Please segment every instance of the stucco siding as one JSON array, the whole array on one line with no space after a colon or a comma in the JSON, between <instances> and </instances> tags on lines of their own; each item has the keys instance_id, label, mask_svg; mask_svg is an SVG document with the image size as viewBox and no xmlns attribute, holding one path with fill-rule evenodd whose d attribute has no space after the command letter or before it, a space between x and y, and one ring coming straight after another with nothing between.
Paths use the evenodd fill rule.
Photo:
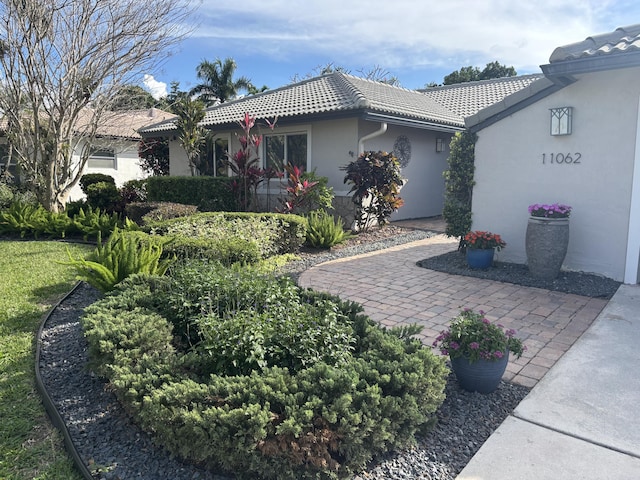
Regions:
<instances>
[{"instance_id":1,"label":"stucco siding","mask_svg":"<svg viewBox=\"0 0 640 480\"><path fill-rule=\"evenodd\" d=\"M120 187L129 180L141 179L147 176L140 166L140 160L138 156L138 141L110 141L108 142L103 142L104 146L113 149L116 157L115 168L103 168L85 167L84 174L93 173L101 173L113 177L117 186ZM76 184L72 189L69 198L70 201L79 200L85 197L79 184ZM75 161L79 164L80 158L77 152L74 156ZM78 151L82 148L78 146ZM99 141L94 143L98 145Z\"/></svg>"},{"instance_id":2,"label":"stucco siding","mask_svg":"<svg viewBox=\"0 0 640 480\"><path fill-rule=\"evenodd\" d=\"M637 81L640 68L620 70L580 75L577 82L480 131L476 149L476 185L473 192L473 229L488 230L501 234L508 245L499 255L500 260L526 263L525 240L529 204L563 202L573 207L570 223L570 240L564 267L568 269L596 273L621 281L624 276L634 157L640 86ZM550 108L573 106L573 134L565 136L550 136ZM572 162L551 162L552 153L555 159L571 156Z\"/></svg>"}]
</instances>

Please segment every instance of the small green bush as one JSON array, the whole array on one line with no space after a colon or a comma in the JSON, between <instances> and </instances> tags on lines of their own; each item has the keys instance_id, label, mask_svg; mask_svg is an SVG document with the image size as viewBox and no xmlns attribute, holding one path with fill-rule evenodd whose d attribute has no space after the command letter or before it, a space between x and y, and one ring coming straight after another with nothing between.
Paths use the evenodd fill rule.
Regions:
<instances>
[{"instance_id":1,"label":"small green bush","mask_svg":"<svg viewBox=\"0 0 640 480\"><path fill-rule=\"evenodd\" d=\"M344 230L344 221L340 217L336 218L324 211L316 211L311 213L307 216L308 222L308 228L307 232L306 243L312 247L317 248L329 248L342 242L351 236L350 232Z\"/></svg>"},{"instance_id":2,"label":"small green bush","mask_svg":"<svg viewBox=\"0 0 640 480\"><path fill-rule=\"evenodd\" d=\"M94 184L103 182L108 183L115 186L115 181L112 176L100 173L89 173L91 174L86 174L81 177L79 183L82 190L85 195L88 193L88 187Z\"/></svg>"},{"instance_id":3,"label":"small green bush","mask_svg":"<svg viewBox=\"0 0 640 480\"><path fill-rule=\"evenodd\" d=\"M167 220L175 218L184 217L195 214L197 211L197 206L176 203L164 202L152 202L150 203L141 203L139 208L141 213L146 209L149 208L149 210L141 215L141 225L147 225L156 222Z\"/></svg>"},{"instance_id":4,"label":"small green bush","mask_svg":"<svg viewBox=\"0 0 640 480\"><path fill-rule=\"evenodd\" d=\"M212 271L194 280L201 268L194 266L171 278L133 276L124 281L102 300L87 308L83 323L92 355L101 362L100 372L107 375L118 397L135 416L138 423L173 454L206 467L233 472L239 477L289 480L349 478L375 456L397 448L409 447L415 440L415 434L429 428L434 422L434 413L441 404L447 371L444 361L414 339L407 339L383 330L361 312L361 307L325 294L317 294L288 286L274 298L267 295L279 289L263 278L252 281L249 275L240 282L230 274L218 279ZM245 313L266 298L286 310L290 296L311 304L331 303L341 328L349 328L352 340L350 354L333 364L321 360L293 369L266 365L243 375L210 374L206 368L212 361L206 348L183 349L173 341L172 325L179 323L166 318L166 312L181 313L186 325L191 314L206 320L206 328L215 328L214 314L221 302L228 308L246 304ZM231 345L226 334L220 337L237 363L231 367L245 366L252 355L258 360L260 348L271 344L250 339L252 333L261 331L242 319L224 327L244 348ZM165 294L175 291L182 280L190 283L168 301ZM297 334L302 335L314 327L306 321ZM243 290L234 289L242 283Z\"/></svg>"},{"instance_id":5,"label":"small green bush","mask_svg":"<svg viewBox=\"0 0 640 480\"><path fill-rule=\"evenodd\" d=\"M136 179L134 180L130 180L124 183L120 190L120 194L122 198L127 205L133 203L146 202L147 200L146 184L147 180L145 179Z\"/></svg>"},{"instance_id":6,"label":"small green bush","mask_svg":"<svg viewBox=\"0 0 640 480\"><path fill-rule=\"evenodd\" d=\"M0 234L13 235L18 234L23 238L28 235L37 237L44 233L50 217L49 213L40 204L25 203L18 201L14 201L11 205L0 213Z\"/></svg>"},{"instance_id":7,"label":"small green bush","mask_svg":"<svg viewBox=\"0 0 640 480\"><path fill-rule=\"evenodd\" d=\"M98 247L85 259L74 259L69 252L69 264L75 267L82 278L90 284L103 292L112 290L116 284L133 274L149 274L164 275L170 263L169 259L161 260L162 252L162 246L151 242L143 242L139 240L141 232L135 232L131 234L116 229L104 244L98 235Z\"/></svg>"},{"instance_id":8,"label":"small green bush","mask_svg":"<svg viewBox=\"0 0 640 480\"><path fill-rule=\"evenodd\" d=\"M260 251L261 259L277 254L291 253L297 251L304 241L306 234L307 220L297 215L214 212L208 212L164 221L146 223L149 230L157 234L221 240L230 239L236 239L254 243Z\"/></svg>"},{"instance_id":9,"label":"small green bush","mask_svg":"<svg viewBox=\"0 0 640 480\"><path fill-rule=\"evenodd\" d=\"M147 199L151 202L163 202L178 203L199 206L204 211L236 211L236 206L231 187L232 179L225 177L218 177L200 176L194 177L172 176L154 176L147 179Z\"/></svg>"},{"instance_id":10,"label":"small green bush","mask_svg":"<svg viewBox=\"0 0 640 480\"><path fill-rule=\"evenodd\" d=\"M94 208L99 208L106 212L122 212L124 208L124 202L119 190L113 183L107 182L98 182L88 185L86 189L87 203Z\"/></svg>"},{"instance_id":11,"label":"small green bush","mask_svg":"<svg viewBox=\"0 0 640 480\"><path fill-rule=\"evenodd\" d=\"M0 180L0 210L9 207L12 202L14 197L14 193L10 186Z\"/></svg>"}]
</instances>

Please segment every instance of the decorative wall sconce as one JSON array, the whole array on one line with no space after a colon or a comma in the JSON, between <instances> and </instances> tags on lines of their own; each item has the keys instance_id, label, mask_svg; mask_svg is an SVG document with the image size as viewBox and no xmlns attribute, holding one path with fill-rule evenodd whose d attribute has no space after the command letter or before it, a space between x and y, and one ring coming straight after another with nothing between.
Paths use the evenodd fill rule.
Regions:
<instances>
[{"instance_id":1,"label":"decorative wall sconce","mask_svg":"<svg viewBox=\"0 0 640 480\"><path fill-rule=\"evenodd\" d=\"M550 109L551 119L551 125L550 132L552 136L569 135L572 133L572 107L561 107Z\"/></svg>"},{"instance_id":2,"label":"decorative wall sconce","mask_svg":"<svg viewBox=\"0 0 640 480\"><path fill-rule=\"evenodd\" d=\"M436 152L442 152L444 147L442 138L437 138L436 141Z\"/></svg>"}]
</instances>

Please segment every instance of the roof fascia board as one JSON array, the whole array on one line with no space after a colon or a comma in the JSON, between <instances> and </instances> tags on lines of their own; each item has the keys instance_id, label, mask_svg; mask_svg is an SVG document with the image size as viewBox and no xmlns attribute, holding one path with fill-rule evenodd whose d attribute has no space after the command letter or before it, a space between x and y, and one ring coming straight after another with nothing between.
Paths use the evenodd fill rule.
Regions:
<instances>
[{"instance_id":1,"label":"roof fascia board","mask_svg":"<svg viewBox=\"0 0 640 480\"><path fill-rule=\"evenodd\" d=\"M544 74L551 77L557 77L568 76L576 74L586 73L640 66L640 52L625 52L625 53L614 55L605 55L561 61L540 66Z\"/></svg>"},{"instance_id":2,"label":"roof fascia board","mask_svg":"<svg viewBox=\"0 0 640 480\"><path fill-rule=\"evenodd\" d=\"M417 119L412 119L390 116L370 111L366 111L359 117L366 121L384 122L395 125L436 131L453 133L464 130L463 126L444 125L433 122L425 121Z\"/></svg>"}]
</instances>

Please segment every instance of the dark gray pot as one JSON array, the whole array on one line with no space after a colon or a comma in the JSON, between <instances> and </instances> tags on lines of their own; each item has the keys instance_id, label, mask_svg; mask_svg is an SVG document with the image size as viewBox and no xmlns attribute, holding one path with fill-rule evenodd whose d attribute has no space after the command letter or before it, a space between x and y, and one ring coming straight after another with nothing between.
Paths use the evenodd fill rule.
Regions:
<instances>
[{"instance_id":1,"label":"dark gray pot","mask_svg":"<svg viewBox=\"0 0 640 480\"><path fill-rule=\"evenodd\" d=\"M460 386L462 388L468 391L486 394L495 391L498 386L507 366L509 357L508 350L501 359L488 361L480 359L472 363L465 357L451 358L451 365Z\"/></svg>"},{"instance_id":2,"label":"dark gray pot","mask_svg":"<svg viewBox=\"0 0 640 480\"><path fill-rule=\"evenodd\" d=\"M528 267L532 276L543 279L555 279L560 271L566 255L569 239L569 218L546 218L530 217L528 221L525 243Z\"/></svg>"}]
</instances>

